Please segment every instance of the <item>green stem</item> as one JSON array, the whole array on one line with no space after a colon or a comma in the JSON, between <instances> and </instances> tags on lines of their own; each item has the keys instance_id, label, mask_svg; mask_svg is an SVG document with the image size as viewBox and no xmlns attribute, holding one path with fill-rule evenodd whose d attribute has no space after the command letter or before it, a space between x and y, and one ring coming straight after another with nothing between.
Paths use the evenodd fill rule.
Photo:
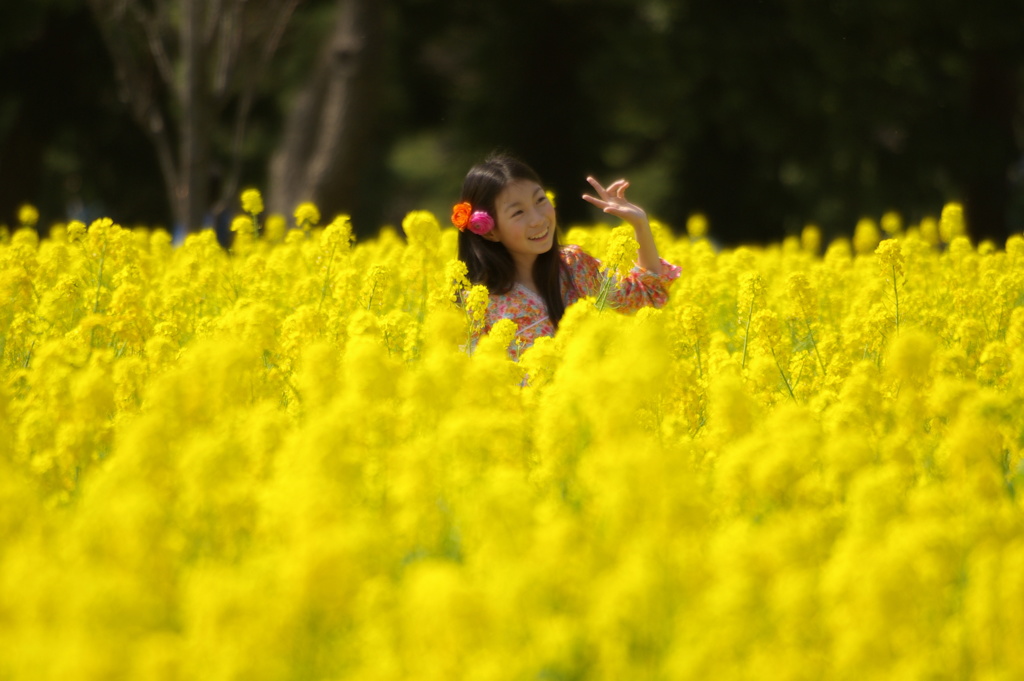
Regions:
<instances>
[{"instance_id":1,"label":"green stem","mask_svg":"<svg viewBox=\"0 0 1024 681\"><path fill-rule=\"evenodd\" d=\"M808 332L808 336L810 340L815 353L817 359L822 369L823 374L827 374L827 371L821 357L815 340L813 334L810 324L809 320L805 320Z\"/></svg>"},{"instance_id":2,"label":"green stem","mask_svg":"<svg viewBox=\"0 0 1024 681\"><path fill-rule=\"evenodd\" d=\"M746 321L745 330L741 368L745 368L746 360L748 356L748 347L749 331L752 318L752 313L754 306L754 299L752 295L750 307L748 311L748 316Z\"/></svg>"},{"instance_id":3,"label":"green stem","mask_svg":"<svg viewBox=\"0 0 1024 681\"><path fill-rule=\"evenodd\" d=\"M895 319L896 335L899 335L900 320L898 286L897 286L895 265L892 266L893 274L893 283L895 307Z\"/></svg>"},{"instance_id":4,"label":"green stem","mask_svg":"<svg viewBox=\"0 0 1024 681\"><path fill-rule=\"evenodd\" d=\"M97 282L96 291L93 309L94 314L98 312L102 283L102 279L105 260L105 255L107 244L104 238L102 251L101 251L97 277Z\"/></svg>"},{"instance_id":5,"label":"green stem","mask_svg":"<svg viewBox=\"0 0 1024 681\"><path fill-rule=\"evenodd\" d=\"M777 367L783 379L791 398L796 401L795 395L792 389L790 382L781 366L775 353L773 347L769 347L770 350Z\"/></svg>"},{"instance_id":6,"label":"green stem","mask_svg":"<svg viewBox=\"0 0 1024 681\"><path fill-rule=\"evenodd\" d=\"M325 274L321 292L321 297L318 306L318 312L321 311L323 303L325 299L328 288L328 285L330 281L331 268L333 264L334 255L337 249L337 245L336 243L332 249Z\"/></svg>"},{"instance_id":7,"label":"green stem","mask_svg":"<svg viewBox=\"0 0 1024 681\"><path fill-rule=\"evenodd\" d=\"M270 350L264 349L263 354L264 367L268 374L275 370L284 384L293 394L298 402L302 404L302 398L300 393L291 382L278 365L273 362ZM251 382L252 390L252 398L255 402L255 386Z\"/></svg>"},{"instance_id":8,"label":"green stem","mask_svg":"<svg viewBox=\"0 0 1024 681\"><path fill-rule=\"evenodd\" d=\"M370 312L372 305L372 301L374 297L377 286L377 282L375 280L367 301L366 310Z\"/></svg>"},{"instance_id":9,"label":"green stem","mask_svg":"<svg viewBox=\"0 0 1024 681\"><path fill-rule=\"evenodd\" d=\"M99 310L99 305L102 287L102 279L105 262L105 256L107 245L106 239L104 239L99 262L97 274L96 291L94 299L93 314L97 314ZM95 334L96 328L94 324L90 331L90 358L95 342Z\"/></svg>"},{"instance_id":10,"label":"green stem","mask_svg":"<svg viewBox=\"0 0 1024 681\"><path fill-rule=\"evenodd\" d=\"M604 310L607 305L607 299L611 289L612 283L612 278L609 272L605 270L605 275L595 303L595 305L599 311Z\"/></svg>"}]
</instances>

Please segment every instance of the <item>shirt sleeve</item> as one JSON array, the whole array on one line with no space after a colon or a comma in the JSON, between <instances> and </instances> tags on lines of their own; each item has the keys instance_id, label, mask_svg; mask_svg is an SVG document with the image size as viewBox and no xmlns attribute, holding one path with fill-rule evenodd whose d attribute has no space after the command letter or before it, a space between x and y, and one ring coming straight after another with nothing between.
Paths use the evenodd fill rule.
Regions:
<instances>
[{"instance_id":1,"label":"shirt sleeve","mask_svg":"<svg viewBox=\"0 0 1024 681\"><path fill-rule=\"evenodd\" d=\"M670 284L681 275L681 268L661 259L662 271L660 275L637 265L622 279L615 282L612 290L607 297L609 305L623 311L632 311L649 306L660 308L668 301ZM581 296L597 297L604 279L601 261L584 252L578 245L569 245L562 250L563 260L572 275L574 284Z\"/></svg>"}]
</instances>

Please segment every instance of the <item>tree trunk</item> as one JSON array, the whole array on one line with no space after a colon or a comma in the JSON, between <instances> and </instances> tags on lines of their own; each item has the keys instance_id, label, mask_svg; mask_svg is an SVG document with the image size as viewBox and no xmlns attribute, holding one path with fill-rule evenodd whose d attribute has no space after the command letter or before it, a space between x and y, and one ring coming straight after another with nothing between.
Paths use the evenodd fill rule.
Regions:
<instances>
[{"instance_id":1,"label":"tree trunk","mask_svg":"<svg viewBox=\"0 0 1024 681\"><path fill-rule=\"evenodd\" d=\"M299 0L289 0L275 3L240 0L153 2L146 0L88 0L116 68L124 100L154 145L174 218L176 236L181 237L212 221L216 212L225 212L229 197L233 198L240 174L246 127L258 86L267 69ZM215 205L211 186L211 158L228 169L223 192ZM217 141L223 138L232 139L229 150L218 150ZM223 119L233 106L232 122Z\"/></svg>"},{"instance_id":2,"label":"tree trunk","mask_svg":"<svg viewBox=\"0 0 1024 681\"><path fill-rule=\"evenodd\" d=\"M206 91L204 80L206 56L203 48L201 10L198 0L182 0L182 19L180 29L182 57L182 79L180 100L182 104L182 113L179 157L181 170L176 191L176 218L179 222L177 227L191 233L202 225L205 210L210 203L207 195L208 175L209 171L206 150L208 135L205 123Z\"/></svg>"},{"instance_id":3,"label":"tree trunk","mask_svg":"<svg viewBox=\"0 0 1024 681\"><path fill-rule=\"evenodd\" d=\"M383 0L339 0L334 30L309 79L300 92L286 118L282 141L270 160L269 175L268 210L290 215L298 203L313 201L325 215L335 212L353 212L359 208L359 171L371 148L372 136L369 132L373 124L379 92L376 76L380 61L383 26Z\"/></svg>"}]
</instances>

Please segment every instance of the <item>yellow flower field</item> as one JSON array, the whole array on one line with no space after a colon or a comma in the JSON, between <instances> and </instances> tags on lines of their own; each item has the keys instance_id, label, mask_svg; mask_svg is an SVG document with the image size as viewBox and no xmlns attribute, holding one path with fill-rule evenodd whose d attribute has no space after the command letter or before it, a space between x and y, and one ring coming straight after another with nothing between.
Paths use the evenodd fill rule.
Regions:
<instances>
[{"instance_id":1,"label":"yellow flower field","mask_svg":"<svg viewBox=\"0 0 1024 681\"><path fill-rule=\"evenodd\" d=\"M175 247L164 230L125 229L108 220L55 227L42 243L28 227L12 231L0 249L0 680L568 679L1019 679L1024 677L1024 240L972 245L956 206L905 230L894 216L859 223L850 238L824 244L814 228L773 247L715 250L695 217L687 237L654 225L662 256L684 269L667 307L626 316L584 300L569 309L556 338L542 339L513 364L505 352L514 331L501 324L468 355L465 347L480 311L479 291L460 309L455 230L420 212L369 241L354 242L344 215L321 227L315 206L304 205L294 230L280 216L261 221L252 196L229 253L206 231ZM568 228L562 239L603 257L612 229Z\"/></svg>"}]
</instances>

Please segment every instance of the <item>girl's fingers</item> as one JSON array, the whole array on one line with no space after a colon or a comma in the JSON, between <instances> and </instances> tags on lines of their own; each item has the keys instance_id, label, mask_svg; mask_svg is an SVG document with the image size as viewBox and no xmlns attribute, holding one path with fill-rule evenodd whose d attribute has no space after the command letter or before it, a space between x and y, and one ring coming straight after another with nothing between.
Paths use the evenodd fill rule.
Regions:
<instances>
[{"instance_id":1,"label":"girl's fingers","mask_svg":"<svg viewBox=\"0 0 1024 681\"><path fill-rule=\"evenodd\" d=\"M597 190L597 195L604 201L608 201L608 190L603 187L600 183L596 181L591 182Z\"/></svg>"},{"instance_id":2,"label":"girl's fingers","mask_svg":"<svg viewBox=\"0 0 1024 681\"><path fill-rule=\"evenodd\" d=\"M593 186L600 196L600 199L585 193L582 198L601 209L607 213L623 217L636 209L625 199L625 191L629 186L629 182L623 178L613 182L607 188L603 186L592 176L587 176L587 181Z\"/></svg>"},{"instance_id":3,"label":"girl's fingers","mask_svg":"<svg viewBox=\"0 0 1024 681\"><path fill-rule=\"evenodd\" d=\"M629 182L623 178L619 179L612 183L606 188L601 185L594 177L588 175L587 181L595 188L602 199L607 201L610 197L624 199L625 190L629 186Z\"/></svg>"}]
</instances>

